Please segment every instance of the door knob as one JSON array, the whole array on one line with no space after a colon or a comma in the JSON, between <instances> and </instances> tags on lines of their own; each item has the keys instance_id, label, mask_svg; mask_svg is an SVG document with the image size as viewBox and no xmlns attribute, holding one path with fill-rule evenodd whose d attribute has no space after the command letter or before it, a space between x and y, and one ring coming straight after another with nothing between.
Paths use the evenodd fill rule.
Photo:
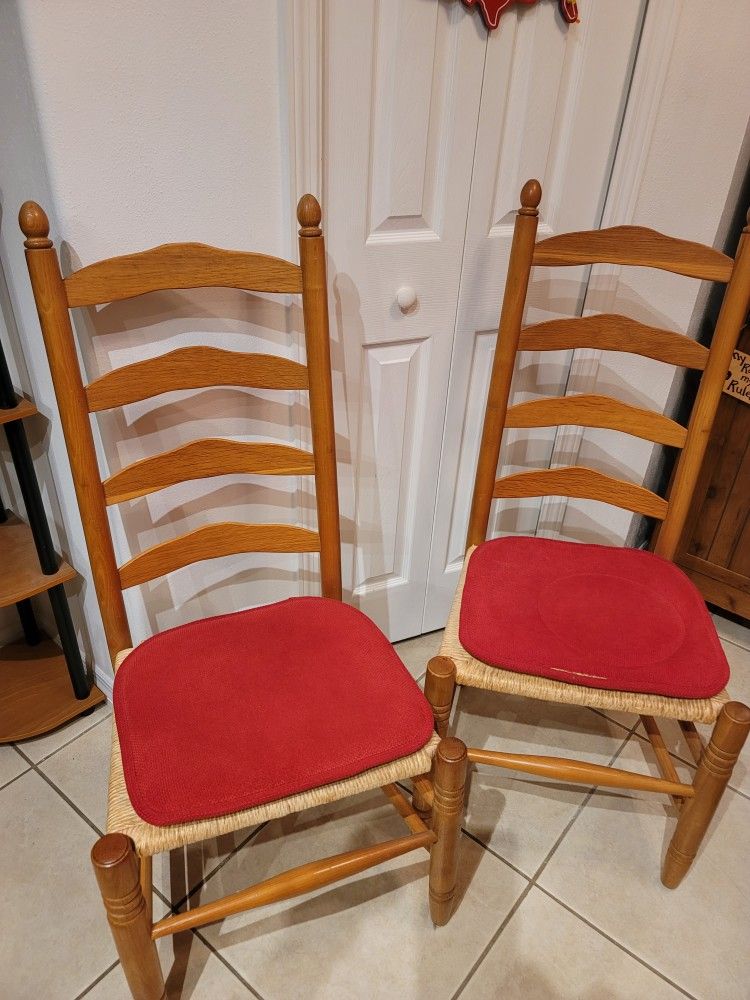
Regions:
<instances>
[{"instance_id":1,"label":"door knob","mask_svg":"<svg viewBox=\"0 0 750 1000\"><path fill-rule=\"evenodd\" d=\"M412 308L417 302L417 295L416 291L412 286L404 285L398 289L396 299L399 306L402 312L406 312Z\"/></svg>"}]
</instances>

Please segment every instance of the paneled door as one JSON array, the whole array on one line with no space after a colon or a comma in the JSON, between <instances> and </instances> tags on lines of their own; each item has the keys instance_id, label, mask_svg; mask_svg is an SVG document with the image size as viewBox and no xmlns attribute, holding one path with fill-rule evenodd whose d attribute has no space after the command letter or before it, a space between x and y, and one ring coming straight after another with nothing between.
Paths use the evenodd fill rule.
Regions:
<instances>
[{"instance_id":1,"label":"paneled door","mask_svg":"<svg viewBox=\"0 0 750 1000\"><path fill-rule=\"evenodd\" d=\"M597 224L606 191L639 31L641 4L602 0L587 5L581 25L566 28L552 3L510 9L490 36L478 16L457 0L328 0L323 5L323 189L332 301L332 326L345 582L352 599L395 640L443 626L460 564L478 436L518 192L524 180L537 175L545 186L542 232ZM538 297L540 317L582 301L585 274L548 275ZM569 357L528 360L551 393L565 384ZM541 432L523 432L527 439L514 443L542 465L550 457L550 438ZM533 530L536 513L519 507L516 530Z\"/></svg>"}]
</instances>

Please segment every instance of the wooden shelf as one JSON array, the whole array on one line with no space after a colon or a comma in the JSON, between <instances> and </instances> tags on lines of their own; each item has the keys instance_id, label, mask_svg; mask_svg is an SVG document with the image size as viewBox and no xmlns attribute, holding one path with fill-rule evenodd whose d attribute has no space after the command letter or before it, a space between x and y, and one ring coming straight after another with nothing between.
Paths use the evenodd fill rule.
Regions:
<instances>
[{"instance_id":1,"label":"wooden shelf","mask_svg":"<svg viewBox=\"0 0 750 1000\"><path fill-rule=\"evenodd\" d=\"M19 420L35 415L38 411L35 405L30 401L22 397L18 397L18 406L11 408L0 408L0 425Z\"/></svg>"},{"instance_id":2,"label":"wooden shelf","mask_svg":"<svg viewBox=\"0 0 750 1000\"><path fill-rule=\"evenodd\" d=\"M38 557L31 530L27 524L13 514L9 514L7 522L0 523L0 551L2 555L0 565L0 607L10 606L24 599L46 591L57 585L73 579L77 575L72 567L62 560L57 572L46 576L40 569Z\"/></svg>"},{"instance_id":3,"label":"wooden shelf","mask_svg":"<svg viewBox=\"0 0 750 1000\"><path fill-rule=\"evenodd\" d=\"M32 737L49 731L103 702L106 696L94 685L85 700L79 700L73 695L64 657L60 649L52 640L46 638L34 646L29 646L22 641L0 648L0 743L14 742Z\"/></svg>"}]
</instances>

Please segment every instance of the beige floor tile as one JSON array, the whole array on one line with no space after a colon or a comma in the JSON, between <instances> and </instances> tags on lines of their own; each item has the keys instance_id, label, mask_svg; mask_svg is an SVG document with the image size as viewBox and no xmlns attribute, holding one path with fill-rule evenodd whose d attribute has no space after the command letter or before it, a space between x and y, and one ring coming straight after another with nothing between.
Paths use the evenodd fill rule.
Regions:
<instances>
[{"instance_id":1,"label":"beige floor tile","mask_svg":"<svg viewBox=\"0 0 750 1000\"><path fill-rule=\"evenodd\" d=\"M605 765L621 746L628 733L618 725L593 711L572 706L560 706L536 700L502 696L471 689L463 689L458 696L453 731L470 746L503 751L582 758ZM529 876L533 875L585 797L587 787L538 781L531 777L489 767L479 767L471 773L465 826L471 833Z\"/></svg>"},{"instance_id":2,"label":"beige floor tile","mask_svg":"<svg viewBox=\"0 0 750 1000\"><path fill-rule=\"evenodd\" d=\"M72 742L46 759L40 766L40 770L48 776L102 832L106 829L107 796L112 730L110 718L106 717L101 723L86 731Z\"/></svg>"},{"instance_id":3,"label":"beige floor tile","mask_svg":"<svg viewBox=\"0 0 750 1000\"><path fill-rule=\"evenodd\" d=\"M29 766L22 756L17 752L13 746L7 745L0 745L0 787L2 787L14 778L25 771Z\"/></svg>"},{"instance_id":4,"label":"beige floor tile","mask_svg":"<svg viewBox=\"0 0 750 1000\"><path fill-rule=\"evenodd\" d=\"M461 995L461 1000L562 1000L632 1000L637 997L647 997L651 1000L676 1000L684 995L535 887L524 900Z\"/></svg>"},{"instance_id":5,"label":"beige floor tile","mask_svg":"<svg viewBox=\"0 0 750 1000\"><path fill-rule=\"evenodd\" d=\"M0 937L0 967L3 979L2 995L17 1000L71 1000L115 960L116 955L90 865L89 854L94 837L93 831L38 774L30 771L0 791L3 849L0 853L0 884L2 888L3 931Z\"/></svg>"},{"instance_id":6,"label":"beige floor tile","mask_svg":"<svg viewBox=\"0 0 750 1000\"><path fill-rule=\"evenodd\" d=\"M717 631L722 638L725 638L747 649L750 649L750 628L740 623L729 619L717 614L712 615Z\"/></svg>"},{"instance_id":7,"label":"beige floor tile","mask_svg":"<svg viewBox=\"0 0 750 1000\"><path fill-rule=\"evenodd\" d=\"M661 861L675 825L674 813L667 799L600 790L585 807L539 879L542 886L694 996L715 1000L747 1000L750 977L750 952L747 947L750 918L750 801L731 791L725 795L715 821L692 868L678 890L664 889L659 879ZM616 764L655 773L641 741L632 739Z\"/></svg>"},{"instance_id":8,"label":"beige floor tile","mask_svg":"<svg viewBox=\"0 0 750 1000\"><path fill-rule=\"evenodd\" d=\"M55 730L47 734L19 743L19 747L28 758L35 763L40 762L72 740L100 722L112 712L108 702L96 707L90 716L78 717Z\"/></svg>"},{"instance_id":9,"label":"beige floor tile","mask_svg":"<svg viewBox=\"0 0 750 1000\"><path fill-rule=\"evenodd\" d=\"M396 651L414 678L418 679L425 673L429 659L437 654L442 641L443 631L441 630L411 638L393 645Z\"/></svg>"},{"instance_id":10,"label":"beige floor tile","mask_svg":"<svg viewBox=\"0 0 750 1000\"><path fill-rule=\"evenodd\" d=\"M239 979L231 973L201 941L192 934L186 933L173 937L159 939L158 950L166 982L168 1000L245 1000L252 995ZM122 968L119 964L86 995L86 1000L132 1000Z\"/></svg>"},{"instance_id":11,"label":"beige floor tile","mask_svg":"<svg viewBox=\"0 0 750 1000\"><path fill-rule=\"evenodd\" d=\"M429 917L427 891L427 855L422 850L310 895L227 919L202 931L215 947L268 1000L366 1000L381 998L447 1000L454 992L524 887L525 880L465 837L461 844L462 900L449 926L435 930ZM206 886L201 901L213 899L289 867L393 837L403 836L405 826L377 792L270 823L247 847L237 853Z\"/></svg>"}]
</instances>

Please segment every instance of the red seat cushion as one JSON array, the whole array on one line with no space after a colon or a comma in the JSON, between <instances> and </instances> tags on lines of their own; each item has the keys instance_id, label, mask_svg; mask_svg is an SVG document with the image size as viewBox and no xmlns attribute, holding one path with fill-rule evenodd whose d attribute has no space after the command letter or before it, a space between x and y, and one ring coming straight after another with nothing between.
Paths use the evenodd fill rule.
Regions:
<instances>
[{"instance_id":1,"label":"red seat cushion","mask_svg":"<svg viewBox=\"0 0 750 1000\"><path fill-rule=\"evenodd\" d=\"M242 612L208 618L160 633L134 649L117 670L114 688L114 709L128 794L135 811L149 823L163 826L235 812L352 776L417 751L429 741L434 723L427 701L382 632L360 611L334 600L304 596Z\"/></svg>"},{"instance_id":2,"label":"red seat cushion","mask_svg":"<svg viewBox=\"0 0 750 1000\"><path fill-rule=\"evenodd\" d=\"M589 687L694 699L708 698L722 691L729 679L729 667L712 621L700 593L686 575L671 562L646 551L528 537L505 537L481 544L470 557L462 599L459 630L460 643L475 658L491 666Z\"/></svg>"}]
</instances>

